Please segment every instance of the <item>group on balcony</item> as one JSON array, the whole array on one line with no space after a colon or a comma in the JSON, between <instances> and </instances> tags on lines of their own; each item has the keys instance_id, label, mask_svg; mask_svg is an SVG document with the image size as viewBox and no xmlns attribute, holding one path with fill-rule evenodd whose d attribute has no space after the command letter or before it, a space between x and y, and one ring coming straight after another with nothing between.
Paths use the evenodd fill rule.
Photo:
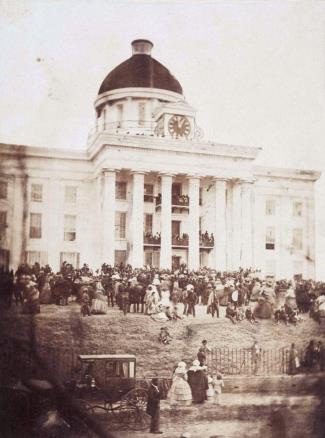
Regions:
<instances>
[{"instance_id":1,"label":"group on balcony","mask_svg":"<svg viewBox=\"0 0 325 438\"><path fill-rule=\"evenodd\" d=\"M184 246L188 246L189 242L189 238L188 234L184 233L181 235L176 234L172 236L172 244L175 245Z\"/></svg>"},{"instance_id":2,"label":"group on balcony","mask_svg":"<svg viewBox=\"0 0 325 438\"><path fill-rule=\"evenodd\" d=\"M209 234L207 231L204 233L200 232L200 246L203 247L213 247L214 245L214 237L213 233Z\"/></svg>"},{"instance_id":3,"label":"group on balcony","mask_svg":"<svg viewBox=\"0 0 325 438\"><path fill-rule=\"evenodd\" d=\"M158 231L155 235L151 234L153 233L147 232L145 233L144 234L144 243L149 244L151 244L156 245L161 243L161 233L158 233Z\"/></svg>"},{"instance_id":4,"label":"group on balcony","mask_svg":"<svg viewBox=\"0 0 325 438\"><path fill-rule=\"evenodd\" d=\"M189 197L188 195L174 194L172 196L172 205L183 206L189 206ZM162 196L160 192L156 198L156 206L161 205L162 200Z\"/></svg>"}]
</instances>

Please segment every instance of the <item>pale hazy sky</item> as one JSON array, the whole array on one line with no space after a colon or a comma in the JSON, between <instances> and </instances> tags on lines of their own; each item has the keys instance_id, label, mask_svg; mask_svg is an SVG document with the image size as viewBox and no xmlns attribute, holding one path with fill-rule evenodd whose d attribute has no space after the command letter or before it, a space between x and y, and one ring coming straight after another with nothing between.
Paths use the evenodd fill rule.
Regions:
<instances>
[{"instance_id":1,"label":"pale hazy sky","mask_svg":"<svg viewBox=\"0 0 325 438\"><path fill-rule=\"evenodd\" d=\"M154 43L153 56L171 70L182 85L187 101L198 110L197 121L204 131L206 138L218 142L263 147L258 163L277 166L325 170L325 1L172 1L44 0L0 0L0 63L1 69L0 142L6 142L49 147L85 148L88 131L94 124L93 102L102 81L109 71L131 55L130 41L137 38L148 38ZM325 182L323 177L317 190L317 213L318 275L325 278Z\"/></svg>"}]
</instances>

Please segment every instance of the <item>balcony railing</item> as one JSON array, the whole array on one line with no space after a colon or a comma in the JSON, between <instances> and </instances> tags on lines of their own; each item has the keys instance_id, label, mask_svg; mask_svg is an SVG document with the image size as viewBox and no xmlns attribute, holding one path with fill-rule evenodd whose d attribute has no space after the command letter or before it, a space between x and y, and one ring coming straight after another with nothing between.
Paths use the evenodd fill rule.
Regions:
<instances>
[{"instance_id":1,"label":"balcony railing","mask_svg":"<svg viewBox=\"0 0 325 438\"><path fill-rule=\"evenodd\" d=\"M211 233L209 236L208 232L204 232L206 233L200 233L200 244L199 242L200 247L207 248L213 248L214 246L214 235Z\"/></svg>"},{"instance_id":2,"label":"balcony railing","mask_svg":"<svg viewBox=\"0 0 325 438\"><path fill-rule=\"evenodd\" d=\"M189 238L188 234L184 233L181 235L176 234L172 235L172 246L177 247L189 247ZM210 234L206 233L200 233L199 242L200 248L205 248L209 249L214 247L214 238L213 234L208 235ZM161 234L157 232L154 236L150 233L144 233L144 245L159 246L161 245Z\"/></svg>"},{"instance_id":3,"label":"balcony railing","mask_svg":"<svg viewBox=\"0 0 325 438\"><path fill-rule=\"evenodd\" d=\"M153 203L154 201L154 195L152 194L144 194L144 202L146 202Z\"/></svg>"},{"instance_id":4,"label":"balcony railing","mask_svg":"<svg viewBox=\"0 0 325 438\"><path fill-rule=\"evenodd\" d=\"M180 236L178 235L172 235L172 246L181 246L188 247L189 243L189 237L188 235L184 233L184 234Z\"/></svg>"},{"instance_id":5,"label":"balcony railing","mask_svg":"<svg viewBox=\"0 0 325 438\"><path fill-rule=\"evenodd\" d=\"M156 235L152 235L151 233L145 233L144 236L144 244L151 245L160 246L161 242L161 237L160 233L156 233Z\"/></svg>"},{"instance_id":6,"label":"balcony railing","mask_svg":"<svg viewBox=\"0 0 325 438\"><path fill-rule=\"evenodd\" d=\"M172 195L171 198L172 209L181 209L189 210L189 196L187 195ZM160 208L162 203L162 196L163 195L159 194L156 198L156 208Z\"/></svg>"},{"instance_id":7,"label":"balcony railing","mask_svg":"<svg viewBox=\"0 0 325 438\"><path fill-rule=\"evenodd\" d=\"M147 135L154 136L155 132L156 122L152 121L126 120L121 121L111 122L107 122L104 124L100 124L100 123L89 132L88 139L89 140L97 134L101 132L107 132L111 134L119 134L142 135Z\"/></svg>"}]
</instances>

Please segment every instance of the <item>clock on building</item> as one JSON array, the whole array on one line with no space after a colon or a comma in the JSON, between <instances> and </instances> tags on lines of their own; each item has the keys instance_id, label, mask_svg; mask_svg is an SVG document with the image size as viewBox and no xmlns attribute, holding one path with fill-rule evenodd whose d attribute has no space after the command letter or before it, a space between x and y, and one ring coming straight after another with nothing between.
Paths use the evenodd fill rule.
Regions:
<instances>
[{"instance_id":1,"label":"clock on building","mask_svg":"<svg viewBox=\"0 0 325 438\"><path fill-rule=\"evenodd\" d=\"M188 137L191 131L191 126L189 121L187 117L178 115L174 115L169 119L168 126L169 131L172 136L181 137Z\"/></svg>"}]
</instances>

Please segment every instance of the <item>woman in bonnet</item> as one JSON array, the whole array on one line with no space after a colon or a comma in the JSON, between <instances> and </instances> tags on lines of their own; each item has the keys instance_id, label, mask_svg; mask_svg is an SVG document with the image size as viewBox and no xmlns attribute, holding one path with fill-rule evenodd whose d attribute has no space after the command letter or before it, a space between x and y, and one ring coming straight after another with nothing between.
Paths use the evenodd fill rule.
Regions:
<instances>
[{"instance_id":1,"label":"woman in bonnet","mask_svg":"<svg viewBox=\"0 0 325 438\"><path fill-rule=\"evenodd\" d=\"M173 377L172 384L168 394L168 397L171 405L181 404L186 405L191 404L192 398L191 389L187 381L187 376L186 363L181 361L178 364L174 372Z\"/></svg>"}]
</instances>

